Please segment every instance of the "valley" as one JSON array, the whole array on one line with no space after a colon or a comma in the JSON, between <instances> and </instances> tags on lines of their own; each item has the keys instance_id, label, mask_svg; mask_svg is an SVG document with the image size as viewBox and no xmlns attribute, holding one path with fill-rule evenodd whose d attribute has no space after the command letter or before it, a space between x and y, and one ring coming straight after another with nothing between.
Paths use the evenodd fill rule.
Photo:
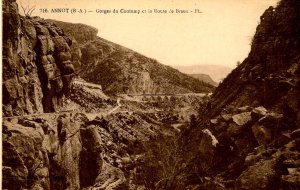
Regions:
<instances>
[{"instance_id":1,"label":"valley","mask_svg":"<svg viewBox=\"0 0 300 190\"><path fill-rule=\"evenodd\" d=\"M3 18L2 87L3 91L2 116L2 188L12 190L162 190L288 190L300 189L300 25L300 2L296 0L281 0L276 7L269 7L262 15L251 43L251 49L247 58L233 69L208 65L202 67L194 66L176 69L162 64L135 51L97 36L99 29L83 24L77 24L41 18L36 16L20 15L16 0L3 0ZM213 71L214 75L208 74Z\"/></svg>"}]
</instances>

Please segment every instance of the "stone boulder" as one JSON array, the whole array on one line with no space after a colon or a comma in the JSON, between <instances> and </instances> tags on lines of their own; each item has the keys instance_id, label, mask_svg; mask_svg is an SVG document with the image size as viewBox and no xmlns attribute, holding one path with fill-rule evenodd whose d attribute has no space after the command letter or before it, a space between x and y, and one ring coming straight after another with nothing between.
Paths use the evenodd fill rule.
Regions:
<instances>
[{"instance_id":1,"label":"stone boulder","mask_svg":"<svg viewBox=\"0 0 300 190\"><path fill-rule=\"evenodd\" d=\"M38 44L39 49L38 47L37 53L40 55L48 55L53 53L54 49L54 44L50 36L44 35L38 35L37 37L38 41L37 40Z\"/></svg>"},{"instance_id":2,"label":"stone boulder","mask_svg":"<svg viewBox=\"0 0 300 190\"><path fill-rule=\"evenodd\" d=\"M237 114L232 116L233 121L238 125L241 126L246 124L251 121L252 117L251 119L251 112L243 112L239 114Z\"/></svg>"},{"instance_id":3,"label":"stone boulder","mask_svg":"<svg viewBox=\"0 0 300 190\"><path fill-rule=\"evenodd\" d=\"M238 178L236 182L236 189L245 190L256 190L271 189L273 183L275 182L276 178L275 166L276 162L275 160L264 160L266 161L262 161L258 162L252 166L251 166L241 174Z\"/></svg>"},{"instance_id":4,"label":"stone boulder","mask_svg":"<svg viewBox=\"0 0 300 190\"><path fill-rule=\"evenodd\" d=\"M252 117L259 119L259 118L264 117L267 113L267 109L262 106L261 106L254 108L252 111Z\"/></svg>"},{"instance_id":5,"label":"stone boulder","mask_svg":"<svg viewBox=\"0 0 300 190\"><path fill-rule=\"evenodd\" d=\"M50 34L48 29L46 29L48 28L42 25L38 24L36 26L35 24L36 33L39 35L44 35L49 36Z\"/></svg>"},{"instance_id":6,"label":"stone boulder","mask_svg":"<svg viewBox=\"0 0 300 190\"><path fill-rule=\"evenodd\" d=\"M22 27L24 28L26 34L30 39L32 43L33 47L36 43L37 39L37 32L34 25L30 20L26 19L24 19L22 23Z\"/></svg>"}]
</instances>

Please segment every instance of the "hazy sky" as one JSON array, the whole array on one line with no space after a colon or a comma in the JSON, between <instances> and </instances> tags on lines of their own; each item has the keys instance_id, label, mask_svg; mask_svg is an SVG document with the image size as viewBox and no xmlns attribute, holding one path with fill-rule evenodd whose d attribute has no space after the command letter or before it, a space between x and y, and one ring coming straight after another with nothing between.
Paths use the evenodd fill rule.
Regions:
<instances>
[{"instance_id":1,"label":"hazy sky","mask_svg":"<svg viewBox=\"0 0 300 190\"><path fill-rule=\"evenodd\" d=\"M64 21L78 23L84 23L96 27L99 31L98 35L106 39L132 49L149 57L157 59L159 62L170 65L187 65L208 64L223 65L231 67L235 67L237 61L243 61L249 53L250 47L250 41L254 33L260 17L266 8L272 5L276 5L277 0L134 0L39 0L17 0L20 4L32 6L36 4L36 8L32 15ZM77 13L73 14L69 13L41 13L40 8L48 8L48 12L52 8L76 8L78 12L80 8L91 12L84 14ZM146 10L147 13L133 14L117 13L119 14L111 13L106 14L100 13L96 13L96 9L105 9L110 10L117 9ZM185 14L173 13L169 13L170 8L176 11L177 9L193 11ZM169 11L167 13L148 13L148 10L153 10L156 9ZM202 13L193 13L195 9L199 9Z\"/></svg>"}]
</instances>

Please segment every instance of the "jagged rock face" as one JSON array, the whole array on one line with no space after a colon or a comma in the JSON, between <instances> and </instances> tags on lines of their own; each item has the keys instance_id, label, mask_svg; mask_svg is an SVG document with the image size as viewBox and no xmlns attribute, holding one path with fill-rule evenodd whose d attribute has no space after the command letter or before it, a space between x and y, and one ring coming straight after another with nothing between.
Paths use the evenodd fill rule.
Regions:
<instances>
[{"instance_id":1,"label":"jagged rock face","mask_svg":"<svg viewBox=\"0 0 300 190\"><path fill-rule=\"evenodd\" d=\"M55 120L50 119L45 116L29 118L17 118L10 120L5 120L3 124L3 142L5 145L3 148L3 188L14 189L54 189L76 189L80 189L79 178L79 166L80 154L83 147L81 143L79 129L83 122L82 120L77 120L78 115L65 114L58 117L54 115Z\"/></svg>"},{"instance_id":2,"label":"jagged rock face","mask_svg":"<svg viewBox=\"0 0 300 190\"><path fill-rule=\"evenodd\" d=\"M179 71L167 66L160 64L156 60L148 58L140 54L129 49L113 43L97 36L96 35L98 31L95 28L81 24L73 24L52 20L50 21L63 28L67 34L73 37L73 41L76 45L72 51L76 55L81 55L81 59L82 67L79 73L81 77L90 82L94 83L101 84L105 93L112 94L127 93L131 94L150 93L169 93L174 94L179 93L200 92L211 92L214 88L214 86L179 72Z\"/></svg>"},{"instance_id":3,"label":"jagged rock face","mask_svg":"<svg viewBox=\"0 0 300 190\"><path fill-rule=\"evenodd\" d=\"M20 16L18 12L18 6L14 0L5 0L3 3L3 29L3 56L3 116L21 115L34 113L49 112L54 111L58 105L64 90L66 89L74 71L74 67L71 61L71 55L70 51L71 41L68 37L64 35L63 31L55 26L38 17L31 18Z\"/></svg>"},{"instance_id":4,"label":"jagged rock face","mask_svg":"<svg viewBox=\"0 0 300 190\"><path fill-rule=\"evenodd\" d=\"M100 135L93 125L86 125L87 119L85 115L78 113L74 114L50 115L45 114L39 116L9 119L4 121L3 126L3 182L3 188L14 189L39 189L76 190L87 185L93 185L102 167L101 146L101 139Z\"/></svg>"},{"instance_id":5,"label":"jagged rock face","mask_svg":"<svg viewBox=\"0 0 300 190\"><path fill-rule=\"evenodd\" d=\"M76 70L80 70L81 68L81 59L86 59L81 57L82 55L81 49L82 44L95 40L97 35L98 31L96 28L82 24L73 24L49 19L48 21L52 23L53 23L59 27L64 29L64 31L72 40L72 45L70 50L72 55L72 62Z\"/></svg>"},{"instance_id":6,"label":"jagged rock face","mask_svg":"<svg viewBox=\"0 0 300 190\"><path fill-rule=\"evenodd\" d=\"M261 17L261 22L258 26L254 37L249 55L217 88L203 112L202 120L198 128L194 128L189 131L188 135L184 134L185 142L191 141L191 135L193 140L199 142L199 135L202 127L209 128L220 143L213 150L213 161L210 165L211 169L206 175L212 175L216 177L208 183L214 183L216 188L221 186L225 189L300 189L299 170L299 138L296 134L300 127L299 123L300 105L300 16L300 2L296 0L282 0L276 8L269 7ZM199 153L195 144L187 145L195 154ZM198 179L201 188L208 184Z\"/></svg>"}]
</instances>

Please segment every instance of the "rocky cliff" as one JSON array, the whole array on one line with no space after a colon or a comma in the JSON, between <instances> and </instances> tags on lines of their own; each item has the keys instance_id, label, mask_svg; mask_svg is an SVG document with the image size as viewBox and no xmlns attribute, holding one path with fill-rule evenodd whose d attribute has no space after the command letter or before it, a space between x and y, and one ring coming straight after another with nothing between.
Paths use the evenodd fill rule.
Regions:
<instances>
[{"instance_id":1,"label":"rocky cliff","mask_svg":"<svg viewBox=\"0 0 300 190\"><path fill-rule=\"evenodd\" d=\"M81 77L87 81L94 83L101 84L105 93L114 94L126 93L130 94L153 93L168 93L170 94L196 92L211 92L215 87L203 81L199 81L168 66L161 64L155 60L146 57L134 51L96 36L97 32L95 28L81 24L74 24L51 20L48 20L64 29L67 34L73 37L78 44L82 55L81 59L82 67L79 73Z\"/></svg>"},{"instance_id":2,"label":"rocky cliff","mask_svg":"<svg viewBox=\"0 0 300 190\"><path fill-rule=\"evenodd\" d=\"M300 2L296 0L282 0L276 8L271 7L267 9L261 17L260 23L257 27L252 43L251 50L247 58L234 70L229 75L217 88L202 113L203 117L199 118L198 124L182 134L184 141L183 146L187 150L185 154L195 158L187 164L188 172L183 172L187 178L186 182L194 189L294 189L300 189L300 167L299 160L300 152L299 148L300 111ZM207 130L211 132L212 137L207 137ZM212 142L217 142L213 146Z\"/></svg>"},{"instance_id":3,"label":"rocky cliff","mask_svg":"<svg viewBox=\"0 0 300 190\"><path fill-rule=\"evenodd\" d=\"M72 42L64 33L61 29L53 25L38 17L24 17L19 15L17 3L13 0L5 0L3 3L3 35L3 56L2 60L3 64L3 116L20 115L55 111L59 104L64 92L68 86L74 71L74 67L71 61L70 47Z\"/></svg>"}]
</instances>

